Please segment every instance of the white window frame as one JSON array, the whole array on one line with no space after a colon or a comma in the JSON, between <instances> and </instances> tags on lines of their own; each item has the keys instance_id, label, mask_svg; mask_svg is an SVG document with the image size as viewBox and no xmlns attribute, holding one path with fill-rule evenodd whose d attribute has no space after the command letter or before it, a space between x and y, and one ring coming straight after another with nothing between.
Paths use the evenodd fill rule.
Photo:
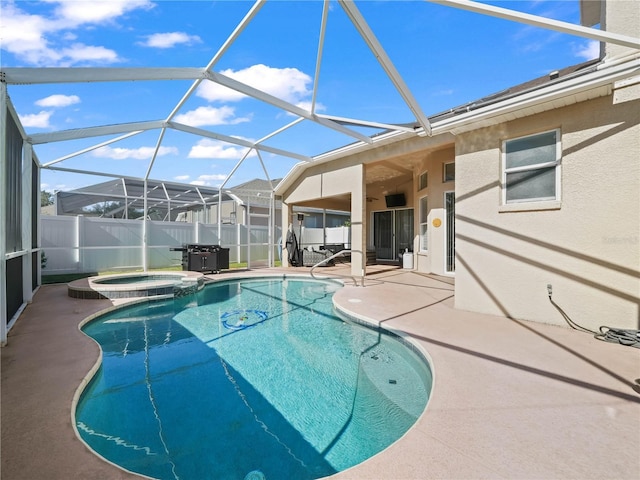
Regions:
<instances>
[{"instance_id":1,"label":"white window frame","mask_svg":"<svg viewBox=\"0 0 640 480\"><path fill-rule=\"evenodd\" d=\"M419 198L418 221L419 219L419 248L420 252L428 252L428 242L429 228L428 213L429 215L428 206L428 195L425 195ZM426 204L427 211L425 212L424 221L423 223L423 199ZM424 234L422 229L424 225L425 229Z\"/></svg>"},{"instance_id":2,"label":"white window frame","mask_svg":"<svg viewBox=\"0 0 640 480\"><path fill-rule=\"evenodd\" d=\"M428 173L429 172L425 171L418 175L418 191L422 191L428 187ZM424 185L422 185L423 181L422 180L424 177Z\"/></svg>"},{"instance_id":3,"label":"white window frame","mask_svg":"<svg viewBox=\"0 0 640 480\"><path fill-rule=\"evenodd\" d=\"M562 157L561 132L558 128L533 134L507 139L502 142L502 183L501 187L502 205L513 205L546 202L559 202L561 198L561 163ZM555 167L555 193L554 197L544 197L520 199L511 200L507 201L507 174L512 173L516 173L535 170L552 167ZM511 141L547 134L554 131L556 138L555 159L552 161L546 161L539 163L518 167L506 168L507 156L507 143Z\"/></svg>"},{"instance_id":4,"label":"white window frame","mask_svg":"<svg viewBox=\"0 0 640 480\"><path fill-rule=\"evenodd\" d=\"M445 162L443 164L442 179L443 183L455 182L455 162ZM447 179L447 174L446 170L448 165L453 165L454 167L454 173L453 178L449 179Z\"/></svg>"}]
</instances>

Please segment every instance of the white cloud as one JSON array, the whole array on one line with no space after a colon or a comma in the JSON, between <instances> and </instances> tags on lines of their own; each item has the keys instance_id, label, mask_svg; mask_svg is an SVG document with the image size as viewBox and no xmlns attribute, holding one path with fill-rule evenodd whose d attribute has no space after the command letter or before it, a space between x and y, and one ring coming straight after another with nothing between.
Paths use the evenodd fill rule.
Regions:
<instances>
[{"instance_id":1,"label":"white cloud","mask_svg":"<svg viewBox=\"0 0 640 480\"><path fill-rule=\"evenodd\" d=\"M61 50L61 54L60 63L65 64L72 65L80 63L113 63L118 62L119 58L116 52L101 46L90 46L79 43L75 43L70 47Z\"/></svg>"},{"instance_id":2,"label":"white cloud","mask_svg":"<svg viewBox=\"0 0 640 480\"><path fill-rule=\"evenodd\" d=\"M188 175L178 175L180 176L175 176L174 179L178 181L185 181L189 179L191 177Z\"/></svg>"},{"instance_id":3,"label":"white cloud","mask_svg":"<svg viewBox=\"0 0 640 480\"><path fill-rule=\"evenodd\" d=\"M153 4L147 0L111 0L107 1L76 1L72 2L68 1L60 1L56 8L56 12L59 22L67 27L75 27L84 24L95 24L109 22L121 16L130 11L141 8L148 9L153 8Z\"/></svg>"},{"instance_id":4,"label":"white cloud","mask_svg":"<svg viewBox=\"0 0 640 480\"><path fill-rule=\"evenodd\" d=\"M239 71L225 70L219 73L265 92L293 104L300 102L311 96L310 86L313 79L308 75L295 68L273 68L262 64L258 64ZM197 91L197 95L209 101L240 101L245 95L210 81L204 81Z\"/></svg>"},{"instance_id":5,"label":"white cloud","mask_svg":"<svg viewBox=\"0 0 640 480\"><path fill-rule=\"evenodd\" d=\"M217 181L225 180L228 176L224 174L211 174L205 175L207 174L203 175L200 175L198 178L199 180L212 181L216 180Z\"/></svg>"},{"instance_id":6,"label":"white cloud","mask_svg":"<svg viewBox=\"0 0 640 480\"><path fill-rule=\"evenodd\" d=\"M228 159L237 160L242 158L248 149L246 147L234 146L224 142L210 139L202 139L195 144L191 149L187 158ZM249 157L257 155L252 151L249 155Z\"/></svg>"},{"instance_id":7,"label":"white cloud","mask_svg":"<svg viewBox=\"0 0 640 480\"><path fill-rule=\"evenodd\" d=\"M67 186L69 185L63 184L56 184L53 190L54 194L56 192L72 190L77 188L78 187Z\"/></svg>"},{"instance_id":8,"label":"white cloud","mask_svg":"<svg viewBox=\"0 0 640 480\"><path fill-rule=\"evenodd\" d=\"M575 49L575 56L588 60L599 58L600 54L600 43L594 40L590 40L586 45L584 43Z\"/></svg>"},{"instance_id":9,"label":"white cloud","mask_svg":"<svg viewBox=\"0 0 640 480\"><path fill-rule=\"evenodd\" d=\"M186 125L195 126L205 126L231 124L237 124L250 121L251 120L247 117L234 118L235 110L233 107L224 106L219 108L204 106L191 111L176 116L175 121Z\"/></svg>"},{"instance_id":10,"label":"white cloud","mask_svg":"<svg viewBox=\"0 0 640 480\"><path fill-rule=\"evenodd\" d=\"M56 94L37 100L35 103L36 105L44 107L64 107L79 103L80 103L80 98L76 95L66 95Z\"/></svg>"},{"instance_id":11,"label":"white cloud","mask_svg":"<svg viewBox=\"0 0 640 480\"><path fill-rule=\"evenodd\" d=\"M171 48L179 44L183 44L190 45L196 43L201 43L202 40L197 35L189 35L183 32L169 32L167 33L158 33L147 36L145 41L140 43L140 45L148 47L165 49L167 48Z\"/></svg>"},{"instance_id":12,"label":"white cloud","mask_svg":"<svg viewBox=\"0 0 640 480\"><path fill-rule=\"evenodd\" d=\"M298 107L310 112L311 111L312 101L310 100L304 100L306 101L301 101L296 104ZM322 103L316 102L315 107L314 113L316 113L321 112L326 110L326 108Z\"/></svg>"},{"instance_id":13,"label":"white cloud","mask_svg":"<svg viewBox=\"0 0 640 480\"><path fill-rule=\"evenodd\" d=\"M152 157L156 147L140 147L135 149L123 148L113 148L109 146L105 146L95 150L91 154L92 156L100 158L108 158L118 160L132 159L137 160L150 160ZM178 154L178 149L175 147L165 147L161 146L158 150L158 156L163 156L173 154Z\"/></svg>"},{"instance_id":14,"label":"white cloud","mask_svg":"<svg viewBox=\"0 0 640 480\"><path fill-rule=\"evenodd\" d=\"M209 175L200 175L197 179L190 182L190 184L198 186L217 186L228 177L224 174L211 174Z\"/></svg>"},{"instance_id":15,"label":"white cloud","mask_svg":"<svg viewBox=\"0 0 640 480\"><path fill-rule=\"evenodd\" d=\"M432 96L448 96L453 95L454 91L453 89L442 89L432 93Z\"/></svg>"},{"instance_id":16,"label":"white cloud","mask_svg":"<svg viewBox=\"0 0 640 480\"><path fill-rule=\"evenodd\" d=\"M16 8L14 3L3 3L2 8L3 10L0 16L0 26L3 32L2 39L3 49L17 53L21 53L27 51L36 49L40 50L46 48L46 42L43 37L42 33L46 28L47 21L42 17L34 15L27 14Z\"/></svg>"},{"instance_id":17,"label":"white cloud","mask_svg":"<svg viewBox=\"0 0 640 480\"><path fill-rule=\"evenodd\" d=\"M537 52L549 47L559 40L561 33L547 30L541 30L533 26L527 25L518 29L511 37L511 42L518 51L525 54Z\"/></svg>"},{"instance_id":18,"label":"white cloud","mask_svg":"<svg viewBox=\"0 0 640 480\"><path fill-rule=\"evenodd\" d=\"M19 115L20 121L23 127L46 128L50 127L49 120L53 113L52 111L42 111L36 114Z\"/></svg>"},{"instance_id":19,"label":"white cloud","mask_svg":"<svg viewBox=\"0 0 640 480\"><path fill-rule=\"evenodd\" d=\"M79 42L70 47L65 43L76 40L77 36L72 30L85 26L111 22L129 11L141 8L151 9L154 5L147 0L112 0L96 2L76 2L58 1L41 2L53 5L53 10L50 14L33 15L20 10L15 2L3 2L0 18L0 30L2 30L2 49L13 54L24 63L41 66L69 66L81 63L97 62L102 63L111 63L120 60L116 52L103 46L85 45Z\"/></svg>"}]
</instances>

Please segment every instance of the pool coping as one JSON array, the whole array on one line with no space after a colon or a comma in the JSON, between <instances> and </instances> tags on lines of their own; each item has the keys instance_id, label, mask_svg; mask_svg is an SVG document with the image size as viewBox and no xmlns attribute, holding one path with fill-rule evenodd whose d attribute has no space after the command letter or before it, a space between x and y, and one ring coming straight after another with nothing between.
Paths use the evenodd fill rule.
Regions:
<instances>
[{"instance_id":1,"label":"pool coping","mask_svg":"<svg viewBox=\"0 0 640 480\"><path fill-rule=\"evenodd\" d=\"M154 271L152 272L136 272L95 276L76 280L68 283L68 295L72 298L88 300L107 299L140 298L167 295L181 295L183 290L187 293L194 288L201 288L206 277L200 272L186 271ZM136 282L132 284L115 284L105 283L109 280L127 278L138 278L140 277L158 277L142 282Z\"/></svg>"}]
</instances>

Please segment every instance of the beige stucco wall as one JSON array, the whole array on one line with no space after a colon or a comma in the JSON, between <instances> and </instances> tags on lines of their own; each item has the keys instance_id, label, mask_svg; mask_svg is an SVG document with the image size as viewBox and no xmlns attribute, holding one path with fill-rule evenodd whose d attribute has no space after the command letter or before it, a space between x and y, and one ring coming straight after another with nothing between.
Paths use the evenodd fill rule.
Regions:
<instances>
[{"instance_id":1,"label":"beige stucco wall","mask_svg":"<svg viewBox=\"0 0 640 480\"><path fill-rule=\"evenodd\" d=\"M414 266L418 271L443 275L448 275L445 271L445 245L446 241L445 228L445 212L444 208L445 192L455 191L455 181L443 182L445 163L455 162L455 147L451 147L425 153L425 158L419 168L417 168L414 177L415 219ZM428 218L427 251L421 251L419 238L420 230L420 221L419 200L426 195L428 198L427 203L429 212ZM418 191L418 178L421 173L426 171L428 175L427 189ZM433 223L436 219L440 221L440 226L435 227Z\"/></svg>"},{"instance_id":2,"label":"beige stucco wall","mask_svg":"<svg viewBox=\"0 0 640 480\"><path fill-rule=\"evenodd\" d=\"M553 299L574 322L592 329L605 325L624 328L640 328L640 86L635 85L608 96L458 136L456 166L456 308L562 325L566 325L559 310L552 305L547 295L547 283L552 285ZM500 178L501 166L501 140L544 131L554 128L561 128L563 154L561 172L562 191L559 209L501 212Z\"/></svg>"},{"instance_id":3,"label":"beige stucco wall","mask_svg":"<svg viewBox=\"0 0 640 480\"><path fill-rule=\"evenodd\" d=\"M366 207L364 177L364 164L347 161L319 165L308 169L283 195L283 225L286 230L291 222L292 208L295 204L317 203L317 200L348 196L351 215L351 275L361 276L365 275L366 251ZM286 264L286 251L283 255Z\"/></svg>"},{"instance_id":4,"label":"beige stucco wall","mask_svg":"<svg viewBox=\"0 0 640 480\"><path fill-rule=\"evenodd\" d=\"M604 29L610 32L636 38L640 37L640 1L636 0L610 0L605 3L606 14L605 12ZM633 50L627 47L609 43L605 45L606 58L609 60L631 54Z\"/></svg>"}]
</instances>

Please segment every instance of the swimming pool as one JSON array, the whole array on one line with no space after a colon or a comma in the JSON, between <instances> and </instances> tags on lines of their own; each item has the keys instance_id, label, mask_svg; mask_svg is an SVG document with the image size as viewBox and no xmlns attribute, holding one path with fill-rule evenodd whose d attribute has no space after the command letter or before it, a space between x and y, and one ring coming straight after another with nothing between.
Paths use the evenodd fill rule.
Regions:
<instances>
[{"instance_id":1,"label":"swimming pool","mask_svg":"<svg viewBox=\"0 0 640 480\"><path fill-rule=\"evenodd\" d=\"M209 285L191 297L151 301L105 314L84 326L82 330L101 345L103 353L102 365L82 394L75 413L75 424L80 437L102 457L131 471L161 479L241 479L247 478L286 479L313 479L327 476L358 464L390 445L406 432L424 411L431 388L431 374L424 360L397 337L341 319L334 313L331 296L340 286L333 282L281 278L221 282Z\"/></svg>"}]
</instances>

